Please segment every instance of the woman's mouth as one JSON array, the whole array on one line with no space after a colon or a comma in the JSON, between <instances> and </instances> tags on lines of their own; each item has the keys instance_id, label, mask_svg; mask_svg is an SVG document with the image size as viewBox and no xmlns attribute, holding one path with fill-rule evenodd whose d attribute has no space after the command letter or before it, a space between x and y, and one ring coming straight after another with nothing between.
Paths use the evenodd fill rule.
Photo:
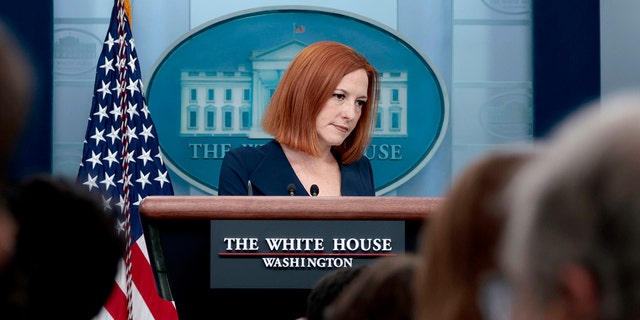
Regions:
<instances>
[{"instance_id":1,"label":"woman's mouth","mask_svg":"<svg viewBox=\"0 0 640 320\"><path fill-rule=\"evenodd\" d=\"M345 133L349 132L349 128L348 127L335 124L332 125L339 131Z\"/></svg>"}]
</instances>

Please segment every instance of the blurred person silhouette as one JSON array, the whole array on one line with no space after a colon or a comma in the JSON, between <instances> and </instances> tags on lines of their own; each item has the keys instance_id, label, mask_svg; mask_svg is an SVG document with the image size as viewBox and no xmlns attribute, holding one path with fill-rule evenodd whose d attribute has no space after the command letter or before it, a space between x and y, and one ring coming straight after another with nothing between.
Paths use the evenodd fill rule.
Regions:
<instances>
[{"instance_id":1,"label":"blurred person silhouette","mask_svg":"<svg viewBox=\"0 0 640 320\"><path fill-rule=\"evenodd\" d=\"M502 258L514 296L512 319L638 319L640 315L640 204L640 94L624 92L602 98L585 105L559 125L545 143L546 149L516 176L506 202L512 213L508 222L503 243Z\"/></svg>"},{"instance_id":2,"label":"blurred person silhouette","mask_svg":"<svg viewBox=\"0 0 640 320\"><path fill-rule=\"evenodd\" d=\"M6 202L2 196L6 185L8 164L13 152L31 106L32 94L35 84L35 72L28 58L24 49L12 31L4 21L0 20L0 70L2 70L0 77L0 120L0 271L8 264L14 255L18 226L17 222L6 206Z\"/></svg>"},{"instance_id":3,"label":"blurred person silhouette","mask_svg":"<svg viewBox=\"0 0 640 320\"><path fill-rule=\"evenodd\" d=\"M535 148L526 146L513 149L495 150L479 158L462 170L454 180L441 205L423 226L420 236L418 252L423 261L416 275L416 319L421 320L437 319L442 320L476 320L487 319L506 310L505 306L496 303L509 303L509 296L503 296L503 302L492 299L491 304L483 300L484 294L494 294L503 292L493 279L499 279L498 249L499 239L508 214L501 206L501 196L510 180L520 168L536 154Z\"/></svg>"},{"instance_id":4,"label":"blurred person silhouette","mask_svg":"<svg viewBox=\"0 0 640 320\"><path fill-rule=\"evenodd\" d=\"M262 118L262 129L274 139L259 147L238 147L226 153L221 166L218 195L266 195L375 196L375 189L371 164L364 154L371 140L377 114L379 89L379 74L366 58L350 47L340 43L329 41L322 41L311 44L300 51L290 64L279 83ZM311 190L313 185L319 187L315 193Z\"/></svg>"},{"instance_id":5,"label":"blurred person silhouette","mask_svg":"<svg viewBox=\"0 0 640 320\"><path fill-rule=\"evenodd\" d=\"M13 257L15 250L15 244L17 236L18 230L18 226L17 222L12 214L8 210L5 206L3 203L0 207L0 273Z\"/></svg>"},{"instance_id":6,"label":"blurred person silhouette","mask_svg":"<svg viewBox=\"0 0 640 320\"><path fill-rule=\"evenodd\" d=\"M324 310L324 320L413 320L414 306L414 276L420 260L413 253L405 253L395 256L387 256L378 258L374 261L346 286L334 301Z\"/></svg>"},{"instance_id":7,"label":"blurred person silhouette","mask_svg":"<svg viewBox=\"0 0 640 320\"><path fill-rule=\"evenodd\" d=\"M337 297L350 282L364 270L367 265L356 265L351 267L335 269L328 272L318 280L318 281L310 291L307 300L306 315L298 320L322 320L324 311L329 304L334 301Z\"/></svg>"},{"instance_id":8,"label":"blurred person silhouette","mask_svg":"<svg viewBox=\"0 0 640 320\"><path fill-rule=\"evenodd\" d=\"M26 52L12 31L4 22L0 19L0 69L2 73L0 77L0 109L2 113L0 117L0 183L5 184L7 175L8 163L13 153L31 107L36 84L35 71Z\"/></svg>"},{"instance_id":9,"label":"blurred person silhouette","mask_svg":"<svg viewBox=\"0 0 640 320\"><path fill-rule=\"evenodd\" d=\"M119 259L124 251L124 240L116 233L116 224L104 212L101 200L73 183L46 175L34 175L21 182L7 180L8 163L30 110L35 87L35 71L24 49L4 22L0 20L0 107L2 111L0 120L0 319L40 319L51 318L74 319L90 319L97 314L111 291Z\"/></svg>"},{"instance_id":10,"label":"blurred person silhouette","mask_svg":"<svg viewBox=\"0 0 640 320\"><path fill-rule=\"evenodd\" d=\"M33 175L23 182L7 188L6 195L7 206L18 222L19 229L15 254L2 276L4 295L1 300L2 305L0 319L43 319L50 318L73 319L90 319L97 314L111 292L119 261L124 251L124 238L117 234L115 220L105 213L102 202L97 195L67 179L46 175Z\"/></svg>"}]
</instances>

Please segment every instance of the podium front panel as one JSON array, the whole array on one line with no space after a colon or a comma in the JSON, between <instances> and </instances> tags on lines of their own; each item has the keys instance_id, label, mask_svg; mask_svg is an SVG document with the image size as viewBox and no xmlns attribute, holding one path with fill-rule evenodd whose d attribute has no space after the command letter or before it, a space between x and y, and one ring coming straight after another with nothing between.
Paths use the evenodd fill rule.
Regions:
<instances>
[{"instance_id":1,"label":"podium front panel","mask_svg":"<svg viewBox=\"0 0 640 320\"><path fill-rule=\"evenodd\" d=\"M303 289L312 288L323 275L331 270L369 263L378 257L398 255L405 252L405 221L344 221L340 220L326 221L289 220L211 220L211 251L210 286L214 289L260 288L287 289Z\"/></svg>"}]
</instances>

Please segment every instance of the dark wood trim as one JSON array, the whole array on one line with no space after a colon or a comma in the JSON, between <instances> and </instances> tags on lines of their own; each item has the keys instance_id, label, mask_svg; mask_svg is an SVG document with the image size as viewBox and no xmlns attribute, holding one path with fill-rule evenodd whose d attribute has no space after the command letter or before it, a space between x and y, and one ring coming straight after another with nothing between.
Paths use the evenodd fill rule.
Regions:
<instances>
[{"instance_id":1,"label":"dark wood trim","mask_svg":"<svg viewBox=\"0 0 640 320\"><path fill-rule=\"evenodd\" d=\"M427 219L433 212L435 207L441 202L443 198L433 197L329 197L264 196L149 196L144 199L140 206L140 215L152 220L165 220L169 219L188 220L230 220L234 219L243 220L397 220L413 221Z\"/></svg>"}]
</instances>

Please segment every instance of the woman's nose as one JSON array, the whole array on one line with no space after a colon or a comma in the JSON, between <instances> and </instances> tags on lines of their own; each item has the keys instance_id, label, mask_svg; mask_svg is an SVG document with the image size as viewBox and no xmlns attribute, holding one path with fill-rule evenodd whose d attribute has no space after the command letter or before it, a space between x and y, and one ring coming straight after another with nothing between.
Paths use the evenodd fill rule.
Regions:
<instances>
[{"instance_id":1,"label":"woman's nose","mask_svg":"<svg viewBox=\"0 0 640 320\"><path fill-rule=\"evenodd\" d=\"M342 113L344 118L351 119L355 118L356 115L359 109L358 101L354 101L350 103L349 103L343 108Z\"/></svg>"}]
</instances>

